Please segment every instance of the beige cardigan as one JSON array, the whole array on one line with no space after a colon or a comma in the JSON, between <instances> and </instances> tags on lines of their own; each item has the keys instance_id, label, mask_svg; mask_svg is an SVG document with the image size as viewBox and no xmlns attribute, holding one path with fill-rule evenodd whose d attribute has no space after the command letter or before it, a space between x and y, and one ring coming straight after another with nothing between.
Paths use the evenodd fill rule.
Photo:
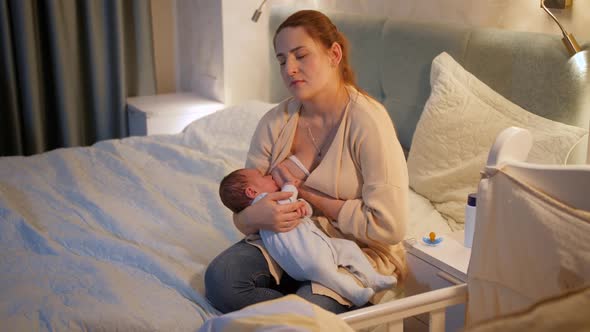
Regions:
<instances>
[{"instance_id":1,"label":"beige cardigan","mask_svg":"<svg viewBox=\"0 0 590 332\"><path fill-rule=\"evenodd\" d=\"M332 237L351 239L357 242L377 271L386 275L396 274L399 280L406 274L405 253L401 242L405 234L408 212L408 172L403 152L391 120L383 106L361 94L352 87L348 87L351 100L329 149L321 162L311 173L305 182L305 185L345 202L334 225L324 216L313 217L319 227ZM263 116L259 123L252 139L245 167L256 168L266 174L279 163L289 156L297 125L301 103L291 98L282 102ZM267 253L257 235L249 235L247 240L261 249L268 262L272 273L278 283L283 272ZM344 303L341 298L327 288L314 284L313 289L314 293L328 295Z\"/></svg>"}]
</instances>

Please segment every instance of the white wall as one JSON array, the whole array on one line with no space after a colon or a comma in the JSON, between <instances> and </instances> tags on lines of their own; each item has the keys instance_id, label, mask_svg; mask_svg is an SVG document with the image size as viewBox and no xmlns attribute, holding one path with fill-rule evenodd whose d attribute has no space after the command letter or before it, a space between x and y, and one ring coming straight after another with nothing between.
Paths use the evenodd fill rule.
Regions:
<instances>
[{"instance_id":1,"label":"white wall","mask_svg":"<svg viewBox=\"0 0 590 332\"><path fill-rule=\"evenodd\" d=\"M557 26L539 6L539 0L351 0L268 0L258 24L249 19L262 0L177 0L177 33L178 85L180 91L191 91L223 101L229 105L252 99L268 100L269 81L270 39L267 33L269 6L280 7L296 4L301 7L314 8L324 11L341 11L420 21L449 22L477 26L502 28L512 30L541 32L559 35L560 31ZM581 45L586 44L590 49L590 0L573 0L573 7L565 10L554 10L555 14L569 32L574 34Z\"/></svg>"},{"instance_id":2,"label":"white wall","mask_svg":"<svg viewBox=\"0 0 590 332\"><path fill-rule=\"evenodd\" d=\"M224 88L224 81L223 42L221 0L176 0L176 63L177 91L184 92L193 92L212 99L220 101L225 101Z\"/></svg>"},{"instance_id":3,"label":"white wall","mask_svg":"<svg viewBox=\"0 0 590 332\"><path fill-rule=\"evenodd\" d=\"M503 28L510 30L539 32L560 34L559 28L540 7L540 0L413 0L409 1L399 0L317 0L318 6L321 10L330 11L342 11L392 17L398 19L405 19L421 21L446 22L456 22L474 26ZM551 9L552 11L568 31L574 34L580 43L590 42L590 0L574 0L571 8L560 10Z\"/></svg>"},{"instance_id":4,"label":"white wall","mask_svg":"<svg viewBox=\"0 0 590 332\"><path fill-rule=\"evenodd\" d=\"M260 5L261 1L257 0L222 0L223 22L223 39L225 83L225 98L226 104L232 104L251 99L267 100L269 98L268 75L270 63L270 54L268 44L269 40L267 35L269 18L267 9L256 24L250 19L255 9Z\"/></svg>"},{"instance_id":5,"label":"white wall","mask_svg":"<svg viewBox=\"0 0 590 332\"><path fill-rule=\"evenodd\" d=\"M176 36L176 18L174 1L166 0L151 0L152 24L152 28L154 44L154 54L156 77L156 90L158 94L167 93L176 91L175 48L175 40L171 36Z\"/></svg>"}]
</instances>

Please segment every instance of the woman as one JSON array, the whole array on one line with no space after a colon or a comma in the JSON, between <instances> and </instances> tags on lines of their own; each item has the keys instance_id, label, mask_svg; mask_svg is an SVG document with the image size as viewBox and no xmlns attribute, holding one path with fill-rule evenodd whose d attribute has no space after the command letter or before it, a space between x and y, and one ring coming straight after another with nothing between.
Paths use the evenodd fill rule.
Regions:
<instances>
[{"instance_id":1,"label":"woman","mask_svg":"<svg viewBox=\"0 0 590 332\"><path fill-rule=\"evenodd\" d=\"M312 204L319 215L313 218L328 236L351 239L358 243L375 269L382 274L395 275L401 281L405 272L405 257L401 241L405 233L407 214L408 177L405 159L392 123L384 107L356 87L352 70L348 62L348 42L325 15L317 11L305 10L293 14L278 27L274 37L274 46L282 77L292 96L267 113L261 120L252 139L245 167L256 168L265 174L271 173L280 186L287 181L299 183L300 197ZM213 305L223 312L238 310L248 305L294 293L334 313L348 311L351 303L321 285L296 281L284 274L266 252L256 233L262 228L285 233L299 224L301 202L278 206L277 201L288 198L289 193L273 193L234 216L234 224L247 238L231 247L211 261L205 276L206 295ZM292 154L300 161L299 170L286 161Z\"/></svg>"}]
</instances>

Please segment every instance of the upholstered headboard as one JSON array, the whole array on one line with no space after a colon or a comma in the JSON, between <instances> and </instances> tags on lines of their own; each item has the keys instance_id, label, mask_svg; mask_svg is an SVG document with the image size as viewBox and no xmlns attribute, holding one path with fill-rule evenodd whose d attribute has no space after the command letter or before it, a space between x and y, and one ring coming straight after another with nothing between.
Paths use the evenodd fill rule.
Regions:
<instances>
[{"instance_id":1,"label":"upholstered headboard","mask_svg":"<svg viewBox=\"0 0 590 332\"><path fill-rule=\"evenodd\" d=\"M569 57L558 35L508 31L496 29L468 27L457 25L397 21L383 17L373 17L336 13L326 13L351 42L351 60L359 85L375 98L384 104L395 124L400 141L405 148L410 148L412 137L426 101L430 94L429 82L431 63L434 57L444 51L448 53L467 70L500 94L524 109L550 119L588 129L590 113L587 97L590 93L587 81L578 79L577 74L569 69ZM279 67L273 64L271 72L271 99L276 102L288 95L280 80ZM270 29L272 35L277 27L288 15L285 11L274 11L271 16Z\"/></svg>"}]
</instances>

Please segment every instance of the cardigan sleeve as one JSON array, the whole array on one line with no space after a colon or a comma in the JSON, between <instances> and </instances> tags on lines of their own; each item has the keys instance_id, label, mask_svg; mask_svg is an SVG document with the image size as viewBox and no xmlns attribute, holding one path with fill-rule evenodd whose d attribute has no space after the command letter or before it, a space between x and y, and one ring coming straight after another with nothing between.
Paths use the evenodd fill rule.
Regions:
<instances>
[{"instance_id":1,"label":"cardigan sleeve","mask_svg":"<svg viewBox=\"0 0 590 332\"><path fill-rule=\"evenodd\" d=\"M274 139L273 136L272 126L274 114L278 108L278 106L265 113L258 123L250 142L250 146L246 157L245 168L255 168L264 174L268 172L270 167L272 151ZM237 223L237 219L241 212L239 213L233 213L232 217L235 225Z\"/></svg>"},{"instance_id":2,"label":"cardigan sleeve","mask_svg":"<svg viewBox=\"0 0 590 332\"><path fill-rule=\"evenodd\" d=\"M256 168L264 174L268 173L271 162L272 151L274 139L272 121L275 116L276 109L273 109L265 114L258 123L251 140L249 150L246 159L245 168Z\"/></svg>"},{"instance_id":3,"label":"cardigan sleeve","mask_svg":"<svg viewBox=\"0 0 590 332\"><path fill-rule=\"evenodd\" d=\"M354 124L350 131L349 144L352 156L360 170L362 177L361 197L357 199L347 200L342 207L338 216L338 226L344 233L351 234L357 239L368 244L374 241L384 244L392 245L402 241L405 235L408 212L408 173L403 151L396 135L392 122L384 109L380 107L371 109L356 115L352 120Z\"/></svg>"}]
</instances>

